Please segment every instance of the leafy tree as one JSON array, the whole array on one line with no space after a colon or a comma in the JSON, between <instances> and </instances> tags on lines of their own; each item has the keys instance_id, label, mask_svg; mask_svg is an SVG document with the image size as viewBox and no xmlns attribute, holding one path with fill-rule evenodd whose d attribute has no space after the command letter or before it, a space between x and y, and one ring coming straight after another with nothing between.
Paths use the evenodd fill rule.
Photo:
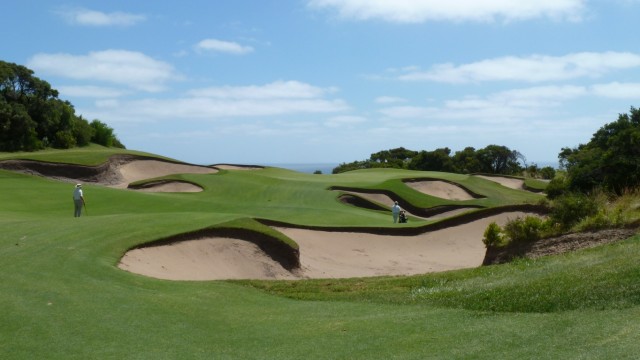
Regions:
<instances>
[{"instance_id":1,"label":"leafy tree","mask_svg":"<svg viewBox=\"0 0 640 360\"><path fill-rule=\"evenodd\" d=\"M37 138L36 127L36 123L30 117L22 104L14 103L8 103L3 100L0 103L0 151L31 151L40 148L40 143Z\"/></svg>"},{"instance_id":2,"label":"leafy tree","mask_svg":"<svg viewBox=\"0 0 640 360\"><path fill-rule=\"evenodd\" d=\"M89 144L93 135L93 131L88 122L81 117L76 115L73 106L69 102L58 99L58 91L52 88L49 83L34 76L32 70L17 64L0 61L0 151L31 151L41 149L47 146L53 146L59 148L67 148L77 146L83 146ZM112 132L104 139L113 146L124 147L115 136L112 129L107 127Z\"/></svg>"},{"instance_id":3,"label":"leafy tree","mask_svg":"<svg viewBox=\"0 0 640 360\"><path fill-rule=\"evenodd\" d=\"M114 133L114 130L106 124L96 119L95 119L89 124L93 130L92 142L105 146L110 147L124 147L119 141Z\"/></svg>"},{"instance_id":4,"label":"leafy tree","mask_svg":"<svg viewBox=\"0 0 640 360\"><path fill-rule=\"evenodd\" d=\"M421 151L410 160L408 168L413 170L436 171L450 172L454 171L453 161L450 156L451 150L448 148L442 148L432 151Z\"/></svg>"},{"instance_id":5,"label":"leafy tree","mask_svg":"<svg viewBox=\"0 0 640 360\"><path fill-rule=\"evenodd\" d=\"M376 153L372 153L369 160L373 163L380 164L384 167L401 168L406 168L406 164L415 156L416 156L417 152L400 147L395 149L385 150Z\"/></svg>"},{"instance_id":6,"label":"leafy tree","mask_svg":"<svg viewBox=\"0 0 640 360\"><path fill-rule=\"evenodd\" d=\"M604 125L593 135L589 143L580 145L576 148L563 148L559 155L560 164L567 170L570 189L586 192L598 187L613 191L619 194L630 188L640 186L640 110L632 107L629 114L620 114L617 121Z\"/></svg>"},{"instance_id":7,"label":"leafy tree","mask_svg":"<svg viewBox=\"0 0 640 360\"><path fill-rule=\"evenodd\" d=\"M84 146L89 145L94 134L94 130L88 122L80 117L79 116L79 121L76 121L73 126L73 133L76 140L78 146ZM120 146L114 145L115 147L119 147L124 148L124 146Z\"/></svg>"},{"instance_id":8,"label":"leafy tree","mask_svg":"<svg viewBox=\"0 0 640 360\"><path fill-rule=\"evenodd\" d=\"M503 174L507 175L512 174L516 174L522 171L522 169L518 162L521 155L518 151L512 150L505 146L491 145L477 151L477 156L482 168L482 172L486 172L494 174Z\"/></svg>"},{"instance_id":9,"label":"leafy tree","mask_svg":"<svg viewBox=\"0 0 640 360\"><path fill-rule=\"evenodd\" d=\"M539 170L539 173L542 178L548 180L554 179L556 175L556 171L553 167L549 166L545 166Z\"/></svg>"},{"instance_id":10,"label":"leafy tree","mask_svg":"<svg viewBox=\"0 0 640 360\"><path fill-rule=\"evenodd\" d=\"M482 172L482 166L478 158L477 153L475 148L471 147L466 147L464 150L456 152L452 158L454 166L455 172L466 174Z\"/></svg>"}]
</instances>

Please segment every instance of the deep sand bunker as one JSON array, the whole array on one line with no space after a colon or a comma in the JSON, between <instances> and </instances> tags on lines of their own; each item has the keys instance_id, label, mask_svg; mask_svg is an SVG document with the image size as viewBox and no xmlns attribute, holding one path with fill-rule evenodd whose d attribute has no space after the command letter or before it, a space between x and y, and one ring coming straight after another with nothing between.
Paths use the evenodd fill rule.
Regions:
<instances>
[{"instance_id":1,"label":"deep sand bunker","mask_svg":"<svg viewBox=\"0 0 640 360\"><path fill-rule=\"evenodd\" d=\"M121 180L111 186L118 188L126 188L130 183L142 180L176 174L208 174L215 173L219 170L213 168L201 166L175 163L156 160L133 160L116 168Z\"/></svg>"},{"instance_id":2,"label":"deep sand bunker","mask_svg":"<svg viewBox=\"0 0 640 360\"><path fill-rule=\"evenodd\" d=\"M406 185L416 190L425 194L444 199L461 201L474 199L473 195L461 187L444 181L428 180L424 181L406 182Z\"/></svg>"},{"instance_id":3,"label":"deep sand bunker","mask_svg":"<svg viewBox=\"0 0 640 360\"><path fill-rule=\"evenodd\" d=\"M485 247L482 241L483 233L489 223L494 221L503 226L507 220L529 215L523 212L510 212L488 217L455 227L425 233L415 236L394 236L363 233L323 231L288 228L276 228L299 244L301 268L292 274L249 241L218 237L193 240L131 250L122 258L119 267L128 271L160 279L183 280L266 279L341 278L389 275L409 275L476 267L482 264L485 254Z\"/></svg>"},{"instance_id":4,"label":"deep sand bunker","mask_svg":"<svg viewBox=\"0 0 640 360\"><path fill-rule=\"evenodd\" d=\"M124 155L115 155L103 164L96 166L86 166L74 164L41 162L30 160L10 160L0 161L0 169L4 169L75 183L92 183L117 188L126 188L133 182L176 174L209 174L219 172L216 168L183 163L179 163L138 156ZM159 187L157 191L195 191L201 191L200 187L195 188L182 185L174 185L174 188L169 187ZM152 188L146 191L153 191Z\"/></svg>"},{"instance_id":5,"label":"deep sand bunker","mask_svg":"<svg viewBox=\"0 0 640 360\"><path fill-rule=\"evenodd\" d=\"M201 187L191 183L180 181L168 181L164 182L159 182L148 185L141 187L136 187L131 189L143 192L200 192L204 190Z\"/></svg>"},{"instance_id":6,"label":"deep sand bunker","mask_svg":"<svg viewBox=\"0 0 640 360\"><path fill-rule=\"evenodd\" d=\"M473 175L481 178L496 182L506 187L519 190L524 190L524 180L515 178L495 176Z\"/></svg>"}]
</instances>

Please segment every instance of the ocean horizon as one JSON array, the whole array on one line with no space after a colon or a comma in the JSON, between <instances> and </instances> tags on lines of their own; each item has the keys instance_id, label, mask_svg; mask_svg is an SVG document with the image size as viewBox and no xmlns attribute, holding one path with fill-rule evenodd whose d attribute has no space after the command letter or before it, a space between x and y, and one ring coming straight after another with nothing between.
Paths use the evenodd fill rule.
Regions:
<instances>
[{"instance_id":1,"label":"ocean horizon","mask_svg":"<svg viewBox=\"0 0 640 360\"><path fill-rule=\"evenodd\" d=\"M340 165L339 163L274 163L272 164L264 164L264 166L269 166L282 168L300 172L305 173L314 173L317 171L321 171L322 174L332 174L333 169ZM559 167L558 161L547 161L537 162L533 161L528 163L530 165L535 163L539 168L550 166L557 170Z\"/></svg>"},{"instance_id":2,"label":"ocean horizon","mask_svg":"<svg viewBox=\"0 0 640 360\"><path fill-rule=\"evenodd\" d=\"M314 173L317 171L321 171L322 174L332 174L333 169L339 165L338 163L282 163L278 164L265 164L265 166L269 166L282 168L305 173Z\"/></svg>"}]
</instances>

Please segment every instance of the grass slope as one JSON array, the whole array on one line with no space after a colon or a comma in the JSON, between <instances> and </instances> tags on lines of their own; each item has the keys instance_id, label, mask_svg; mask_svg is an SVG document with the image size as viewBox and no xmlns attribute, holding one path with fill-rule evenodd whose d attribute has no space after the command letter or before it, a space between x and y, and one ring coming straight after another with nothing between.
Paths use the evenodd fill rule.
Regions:
<instances>
[{"instance_id":1,"label":"grass slope","mask_svg":"<svg viewBox=\"0 0 640 360\"><path fill-rule=\"evenodd\" d=\"M126 249L161 238L222 224L241 224L250 217L324 226L389 226L389 212L363 210L338 203L336 193L325 189L335 185L368 188L385 188L408 195L414 204L434 204L430 197L404 189L399 178L422 176L451 178L488 197L487 204L499 205L537 200L536 195L509 192L491 182L455 175L393 171L368 171L334 175L308 175L280 169L253 171L224 171L210 175L181 175L206 189L198 194L143 193L86 185L88 216L73 219L70 184L0 170L0 260L2 264L0 288L0 359L46 358L50 359L123 358L264 359L309 358L320 359L531 358L634 358L640 351L638 269L639 239L565 256L471 270L410 277L280 282L173 282L148 278L119 270L115 265ZM93 149L81 158L89 164L106 155L104 149ZM62 156L37 155L41 160L71 162Z\"/></svg>"}]
</instances>

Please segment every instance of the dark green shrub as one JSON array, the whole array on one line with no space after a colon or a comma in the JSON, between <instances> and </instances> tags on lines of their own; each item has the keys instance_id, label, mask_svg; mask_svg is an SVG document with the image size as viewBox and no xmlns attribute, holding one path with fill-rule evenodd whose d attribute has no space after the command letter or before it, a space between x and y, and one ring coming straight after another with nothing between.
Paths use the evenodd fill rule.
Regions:
<instances>
[{"instance_id":1,"label":"dark green shrub","mask_svg":"<svg viewBox=\"0 0 640 360\"><path fill-rule=\"evenodd\" d=\"M597 196L590 196L580 193L568 193L555 199L551 211L549 215L551 222L555 224L563 230L567 230L578 223L586 217L597 214L600 208L599 202Z\"/></svg>"},{"instance_id":2,"label":"dark green shrub","mask_svg":"<svg viewBox=\"0 0 640 360\"><path fill-rule=\"evenodd\" d=\"M565 176L559 176L552 179L547 186L544 191L547 195L548 198L553 199L561 196L567 192L569 184Z\"/></svg>"},{"instance_id":3,"label":"dark green shrub","mask_svg":"<svg viewBox=\"0 0 640 360\"><path fill-rule=\"evenodd\" d=\"M502 245L502 228L495 222L491 222L487 227L484 233L483 242L487 248L492 247L497 247Z\"/></svg>"},{"instance_id":4,"label":"dark green shrub","mask_svg":"<svg viewBox=\"0 0 640 360\"><path fill-rule=\"evenodd\" d=\"M519 217L513 220L508 221L504 228L505 233L510 242L517 243L523 243L532 242L541 238L541 235L545 226L543 220L534 216L527 216L524 218Z\"/></svg>"},{"instance_id":5,"label":"dark green shrub","mask_svg":"<svg viewBox=\"0 0 640 360\"><path fill-rule=\"evenodd\" d=\"M542 178L545 179L549 180L554 179L556 174L556 170L553 167L547 166L540 169L539 173Z\"/></svg>"},{"instance_id":6,"label":"dark green shrub","mask_svg":"<svg viewBox=\"0 0 640 360\"><path fill-rule=\"evenodd\" d=\"M71 131L65 130L63 131L58 131L55 135L53 142L53 147L61 149L67 149L72 148L76 146L76 140Z\"/></svg>"}]
</instances>

